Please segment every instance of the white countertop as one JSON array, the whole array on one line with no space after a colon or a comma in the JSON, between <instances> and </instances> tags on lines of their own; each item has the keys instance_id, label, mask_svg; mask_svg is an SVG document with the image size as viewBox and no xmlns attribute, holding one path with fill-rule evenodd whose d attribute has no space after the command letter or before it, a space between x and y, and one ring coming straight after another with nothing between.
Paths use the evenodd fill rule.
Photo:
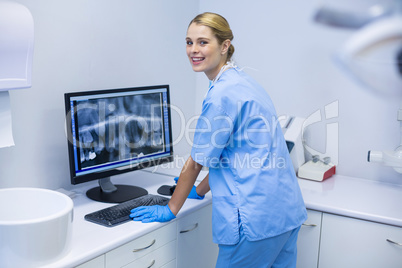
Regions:
<instances>
[{"instance_id":1,"label":"white countertop","mask_svg":"<svg viewBox=\"0 0 402 268\"><path fill-rule=\"evenodd\" d=\"M362 219L402 227L402 186L398 185L357 178L338 175L335 175L322 182L313 181L299 178L299 184L302 192L306 207L309 209ZM173 176L178 176L180 173L180 168L166 167L160 166L150 171L157 173ZM208 173L205 170L205 174L199 176L199 180Z\"/></svg>"},{"instance_id":2,"label":"white countertop","mask_svg":"<svg viewBox=\"0 0 402 268\"><path fill-rule=\"evenodd\" d=\"M84 216L89 213L111 206L116 204L110 204L92 201L85 194L87 189L97 186L97 181L74 187L73 191L77 195L73 198L74 204L74 213L72 243L71 250L68 255L58 261L46 266L46 268L56 268L74 267L101 255L119 246L131 241L165 225L169 223L144 223L131 221L114 227L105 227L85 220ZM143 187L147 190L149 194L157 194L157 189L162 185L174 185L173 177L141 171L129 173L112 178L113 183L118 184L134 184L137 186ZM180 218L190 213L211 203L211 195L209 192L203 200L196 200L188 199L185 203L177 217Z\"/></svg>"},{"instance_id":3,"label":"white countertop","mask_svg":"<svg viewBox=\"0 0 402 268\"><path fill-rule=\"evenodd\" d=\"M322 182L299 179L299 183L307 209L310 209L402 227L402 186L336 175ZM113 205L89 200L85 195L85 191L90 188L96 186L96 181L74 187L77 196L73 198L74 204L74 216L72 246L71 252L67 256L47 267L73 267L107 252L121 245L163 226L168 223L149 223L131 222L110 228L89 222L83 219L85 214ZM181 170L177 168L156 169L139 171L118 176L112 180L115 184L134 184L146 188L150 194L157 194L157 189L163 184L174 185L173 177L178 176ZM196 200L188 199L176 218L180 218L192 212L209 204L212 198L209 192L203 200ZM203 171L197 181L201 181L208 171Z\"/></svg>"},{"instance_id":4,"label":"white countertop","mask_svg":"<svg viewBox=\"0 0 402 268\"><path fill-rule=\"evenodd\" d=\"M362 219L402 227L402 186L398 185L377 182L369 180L350 177L336 175L322 182L311 181L303 179L299 179L299 184L302 192L306 207L310 209Z\"/></svg>"}]
</instances>

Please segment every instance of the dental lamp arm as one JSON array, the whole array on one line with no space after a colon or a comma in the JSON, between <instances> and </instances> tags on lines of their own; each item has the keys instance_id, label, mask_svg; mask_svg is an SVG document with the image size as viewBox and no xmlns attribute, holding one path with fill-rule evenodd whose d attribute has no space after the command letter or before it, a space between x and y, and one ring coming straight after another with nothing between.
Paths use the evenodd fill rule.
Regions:
<instances>
[{"instance_id":1,"label":"dental lamp arm","mask_svg":"<svg viewBox=\"0 0 402 268\"><path fill-rule=\"evenodd\" d=\"M389 16L391 12L385 9L379 5L374 5L364 12L360 12L358 13L324 6L317 11L314 17L314 19L316 22L324 24L335 27L355 29L360 28L369 23L376 20L386 16Z\"/></svg>"}]
</instances>

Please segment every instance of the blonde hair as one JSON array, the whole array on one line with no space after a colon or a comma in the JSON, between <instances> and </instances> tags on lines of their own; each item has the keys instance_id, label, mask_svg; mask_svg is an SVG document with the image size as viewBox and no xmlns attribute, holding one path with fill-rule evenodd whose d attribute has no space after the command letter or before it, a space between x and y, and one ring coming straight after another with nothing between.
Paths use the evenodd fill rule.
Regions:
<instances>
[{"instance_id":1,"label":"blonde hair","mask_svg":"<svg viewBox=\"0 0 402 268\"><path fill-rule=\"evenodd\" d=\"M217 39L220 45L226 40L232 41L234 37L231 29L230 28L229 24L225 18L218 14L209 12L205 12L196 16L190 23L189 26L193 23L209 27L212 31L214 35ZM235 50L234 46L231 44L228 50L227 55L227 61L230 61Z\"/></svg>"}]
</instances>

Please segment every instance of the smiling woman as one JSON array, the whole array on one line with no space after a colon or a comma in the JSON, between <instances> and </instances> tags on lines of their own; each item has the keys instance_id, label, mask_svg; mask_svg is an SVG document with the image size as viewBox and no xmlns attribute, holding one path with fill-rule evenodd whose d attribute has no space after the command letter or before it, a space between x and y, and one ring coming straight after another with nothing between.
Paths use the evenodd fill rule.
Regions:
<instances>
[{"instance_id":1,"label":"smiling woman","mask_svg":"<svg viewBox=\"0 0 402 268\"><path fill-rule=\"evenodd\" d=\"M204 72L210 80L213 80L217 75L226 62L230 61L235 49L231 42L233 39L233 34L228 23L225 18L213 13L203 13L194 18L190 23L188 28L186 40L187 45L186 52L194 71L199 72Z\"/></svg>"},{"instance_id":2,"label":"smiling woman","mask_svg":"<svg viewBox=\"0 0 402 268\"><path fill-rule=\"evenodd\" d=\"M212 215L213 241L220 245L216 268L271 267L296 267L296 242L299 229L307 216L301 193L285 141L273 103L264 88L231 61L234 50L232 43L233 35L228 23L222 16L214 13L203 13L194 18L188 26L186 41L186 52L193 70L197 72L204 72L211 82L202 105L202 111L196 125L191 153L181 172L174 192L167 206L161 210L157 208L133 209L131 216L134 220L148 221L146 215L158 213L151 221L164 221L175 218L187 198L200 199L211 189L213 210ZM195 188L194 184L203 166L209 167L209 173Z\"/></svg>"}]
</instances>

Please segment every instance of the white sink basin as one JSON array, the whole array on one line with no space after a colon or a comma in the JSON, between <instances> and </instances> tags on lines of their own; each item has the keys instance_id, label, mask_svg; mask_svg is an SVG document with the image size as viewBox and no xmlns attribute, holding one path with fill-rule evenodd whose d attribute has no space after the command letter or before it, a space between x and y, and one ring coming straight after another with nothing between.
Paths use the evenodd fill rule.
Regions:
<instances>
[{"instance_id":1,"label":"white sink basin","mask_svg":"<svg viewBox=\"0 0 402 268\"><path fill-rule=\"evenodd\" d=\"M4 268L13 267L38 267L55 261L65 256L70 251L72 232L73 210L73 201L67 196L58 192L44 189L30 188L8 188L4 189L0 189L0 267Z\"/></svg>"}]
</instances>

